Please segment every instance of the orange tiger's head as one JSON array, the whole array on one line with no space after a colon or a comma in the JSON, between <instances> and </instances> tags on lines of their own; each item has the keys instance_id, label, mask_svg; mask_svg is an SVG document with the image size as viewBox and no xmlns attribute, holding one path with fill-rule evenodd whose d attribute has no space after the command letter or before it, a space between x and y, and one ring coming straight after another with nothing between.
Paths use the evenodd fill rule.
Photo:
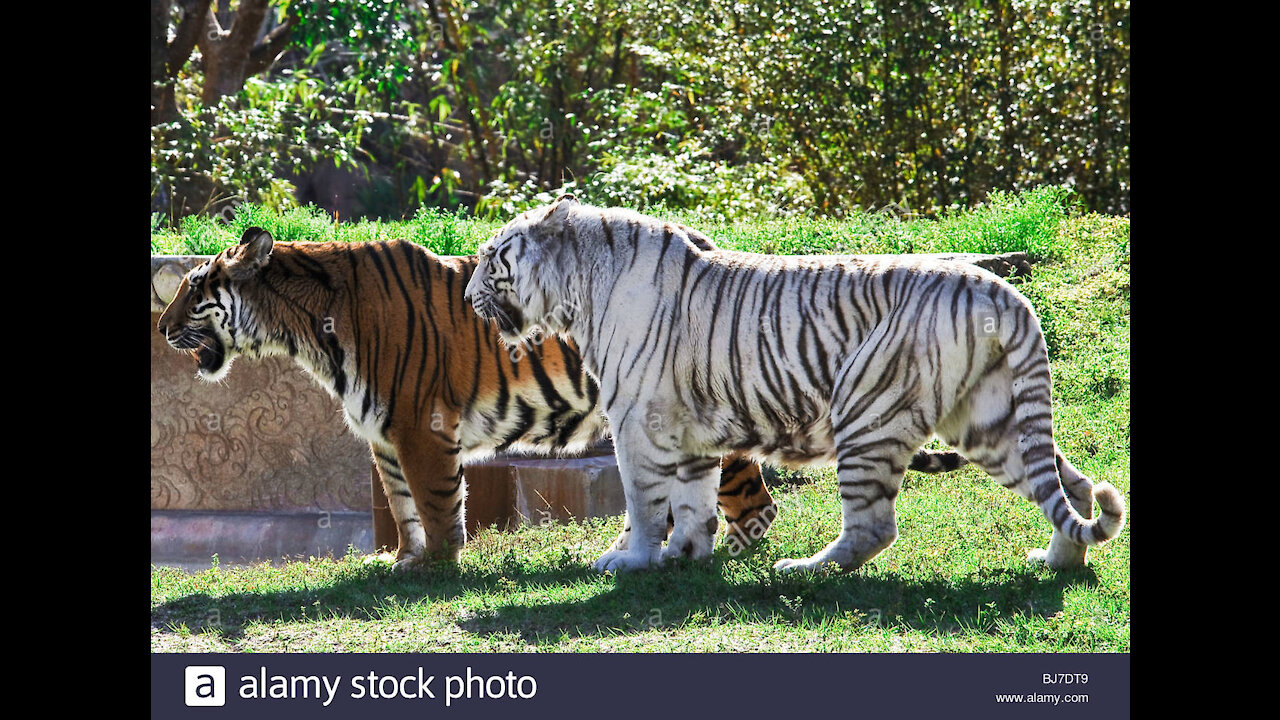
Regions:
<instances>
[{"instance_id":1,"label":"orange tiger's head","mask_svg":"<svg viewBox=\"0 0 1280 720\"><path fill-rule=\"evenodd\" d=\"M158 330L172 347L191 353L196 360L199 378L215 382L225 377L235 357L242 354L259 352L264 341L256 335L253 309L247 302L243 291L245 284L253 282L270 257L274 243L270 233L255 227L245 231L239 245L224 251L188 272L181 282L174 298L166 308L158 323Z\"/></svg>"}]
</instances>

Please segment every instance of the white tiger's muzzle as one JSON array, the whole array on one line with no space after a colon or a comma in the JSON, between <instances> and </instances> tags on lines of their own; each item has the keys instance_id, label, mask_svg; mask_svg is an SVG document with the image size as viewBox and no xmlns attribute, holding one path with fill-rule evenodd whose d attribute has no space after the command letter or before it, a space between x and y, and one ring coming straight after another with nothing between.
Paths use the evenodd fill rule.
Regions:
<instances>
[{"instance_id":1,"label":"white tiger's muzzle","mask_svg":"<svg viewBox=\"0 0 1280 720\"><path fill-rule=\"evenodd\" d=\"M516 307L499 299L488 296L473 304L477 313L482 319L491 320L496 322L500 335L509 343L518 343L527 335L523 313Z\"/></svg>"},{"instance_id":2,"label":"white tiger's muzzle","mask_svg":"<svg viewBox=\"0 0 1280 720\"><path fill-rule=\"evenodd\" d=\"M525 316L521 309L507 299L500 293L496 293L486 286L479 271L470 280L464 294L464 300L472 304L475 311L480 318L495 322L503 339L512 344L519 343L527 333Z\"/></svg>"}]
</instances>

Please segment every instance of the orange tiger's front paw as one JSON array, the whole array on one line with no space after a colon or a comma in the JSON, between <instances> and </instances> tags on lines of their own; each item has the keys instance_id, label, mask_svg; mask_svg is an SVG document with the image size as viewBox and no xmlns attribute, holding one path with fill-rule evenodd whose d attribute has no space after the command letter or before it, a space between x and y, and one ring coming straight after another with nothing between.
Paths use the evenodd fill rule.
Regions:
<instances>
[{"instance_id":1,"label":"orange tiger's front paw","mask_svg":"<svg viewBox=\"0 0 1280 720\"><path fill-rule=\"evenodd\" d=\"M405 555L394 562L392 569L392 573L401 573L419 569L428 564L429 558L424 555Z\"/></svg>"},{"instance_id":2,"label":"orange tiger's front paw","mask_svg":"<svg viewBox=\"0 0 1280 720\"><path fill-rule=\"evenodd\" d=\"M367 565L392 565L396 560L395 554L387 551L366 556L362 560L362 564Z\"/></svg>"}]
</instances>

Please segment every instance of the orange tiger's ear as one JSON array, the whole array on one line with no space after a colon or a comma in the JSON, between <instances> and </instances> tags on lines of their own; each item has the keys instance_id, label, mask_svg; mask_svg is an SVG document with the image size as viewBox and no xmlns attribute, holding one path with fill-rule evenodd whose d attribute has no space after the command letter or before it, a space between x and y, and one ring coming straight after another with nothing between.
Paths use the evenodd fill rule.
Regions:
<instances>
[{"instance_id":1,"label":"orange tiger's ear","mask_svg":"<svg viewBox=\"0 0 1280 720\"><path fill-rule=\"evenodd\" d=\"M269 232L258 227L251 227L246 230L242 236L239 246L230 253L227 265L235 278L240 279L247 277L268 263L275 242Z\"/></svg>"}]
</instances>

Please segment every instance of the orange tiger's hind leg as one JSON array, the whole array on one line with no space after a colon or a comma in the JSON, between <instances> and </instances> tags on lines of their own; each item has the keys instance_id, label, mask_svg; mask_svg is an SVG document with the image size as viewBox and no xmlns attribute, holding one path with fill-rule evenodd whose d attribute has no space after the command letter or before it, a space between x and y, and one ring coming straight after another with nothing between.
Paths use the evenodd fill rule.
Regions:
<instances>
[{"instance_id":1,"label":"orange tiger's hind leg","mask_svg":"<svg viewBox=\"0 0 1280 720\"><path fill-rule=\"evenodd\" d=\"M777 506L763 480L761 466L744 453L734 453L724 457L718 496L718 504L728 524L726 542L732 555L736 555L762 538L777 517ZM951 471L968 464L968 460L956 452L921 449L914 454L909 469L928 474L937 474ZM672 521L669 516L669 532Z\"/></svg>"},{"instance_id":2,"label":"orange tiger's hind leg","mask_svg":"<svg viewBox=\"0 0 1280 720\"><path fill-rule=\"evenodd\" d=\"M426 538L398 454L394 446L380 443L371 443L372 455L396 526L398 542L394 558L393 569L403 569L421 562L425 554Z\"/></svg>"},{"instance_id":3,"label":"orange tiger's hind leg","mask_svg":"<svg viewBox=\"0 0 1280 720\"><path fill-rule=\"evenodd\" d=\"M721 465L721 473L717 501L728 525L726 542L732 555L736 555L763 537L777 515L777 507L763 481L761 466L747 455L740 453L734 453L723 457Z\"/></svg>"},{"instance_id":4,"label":"orange tiger's hind leg","mask_svg":"<svg viewBox=\"0 0 1280 720\"><path fill-rule=\"evenodd\" d=\"M722 458L717 503L728 525L726 541L731 554L736 555L752 545L766 533L777 514L777 507L763 481L761 466L744 453L733 453ZM624 528L608 551L626 550L631 528L629 518L624 516ZM669 508L667 519L667 537L674 530L674 516Z\"/></svg>"},{"instance_id":5,"label":"orange tiger's hind leg","mask_svg":"<svg viewBox=\"0 0 1280 720\"><path fill-rule=\"evenodd\" d=\"M465 538L465 485L459 457L460 446L452 434L444 431L422 430L401 433L396 444L401 480L395 488L387 484L388 498L400 530L401 546L393 569L402 570L434 560L458 561ZM457 423L439 422L437 426L451 431ZM406 502L412 503L412 519L402 510ZM410 540L406 548L406 534Z\"/></svg>"}]
</instances>

